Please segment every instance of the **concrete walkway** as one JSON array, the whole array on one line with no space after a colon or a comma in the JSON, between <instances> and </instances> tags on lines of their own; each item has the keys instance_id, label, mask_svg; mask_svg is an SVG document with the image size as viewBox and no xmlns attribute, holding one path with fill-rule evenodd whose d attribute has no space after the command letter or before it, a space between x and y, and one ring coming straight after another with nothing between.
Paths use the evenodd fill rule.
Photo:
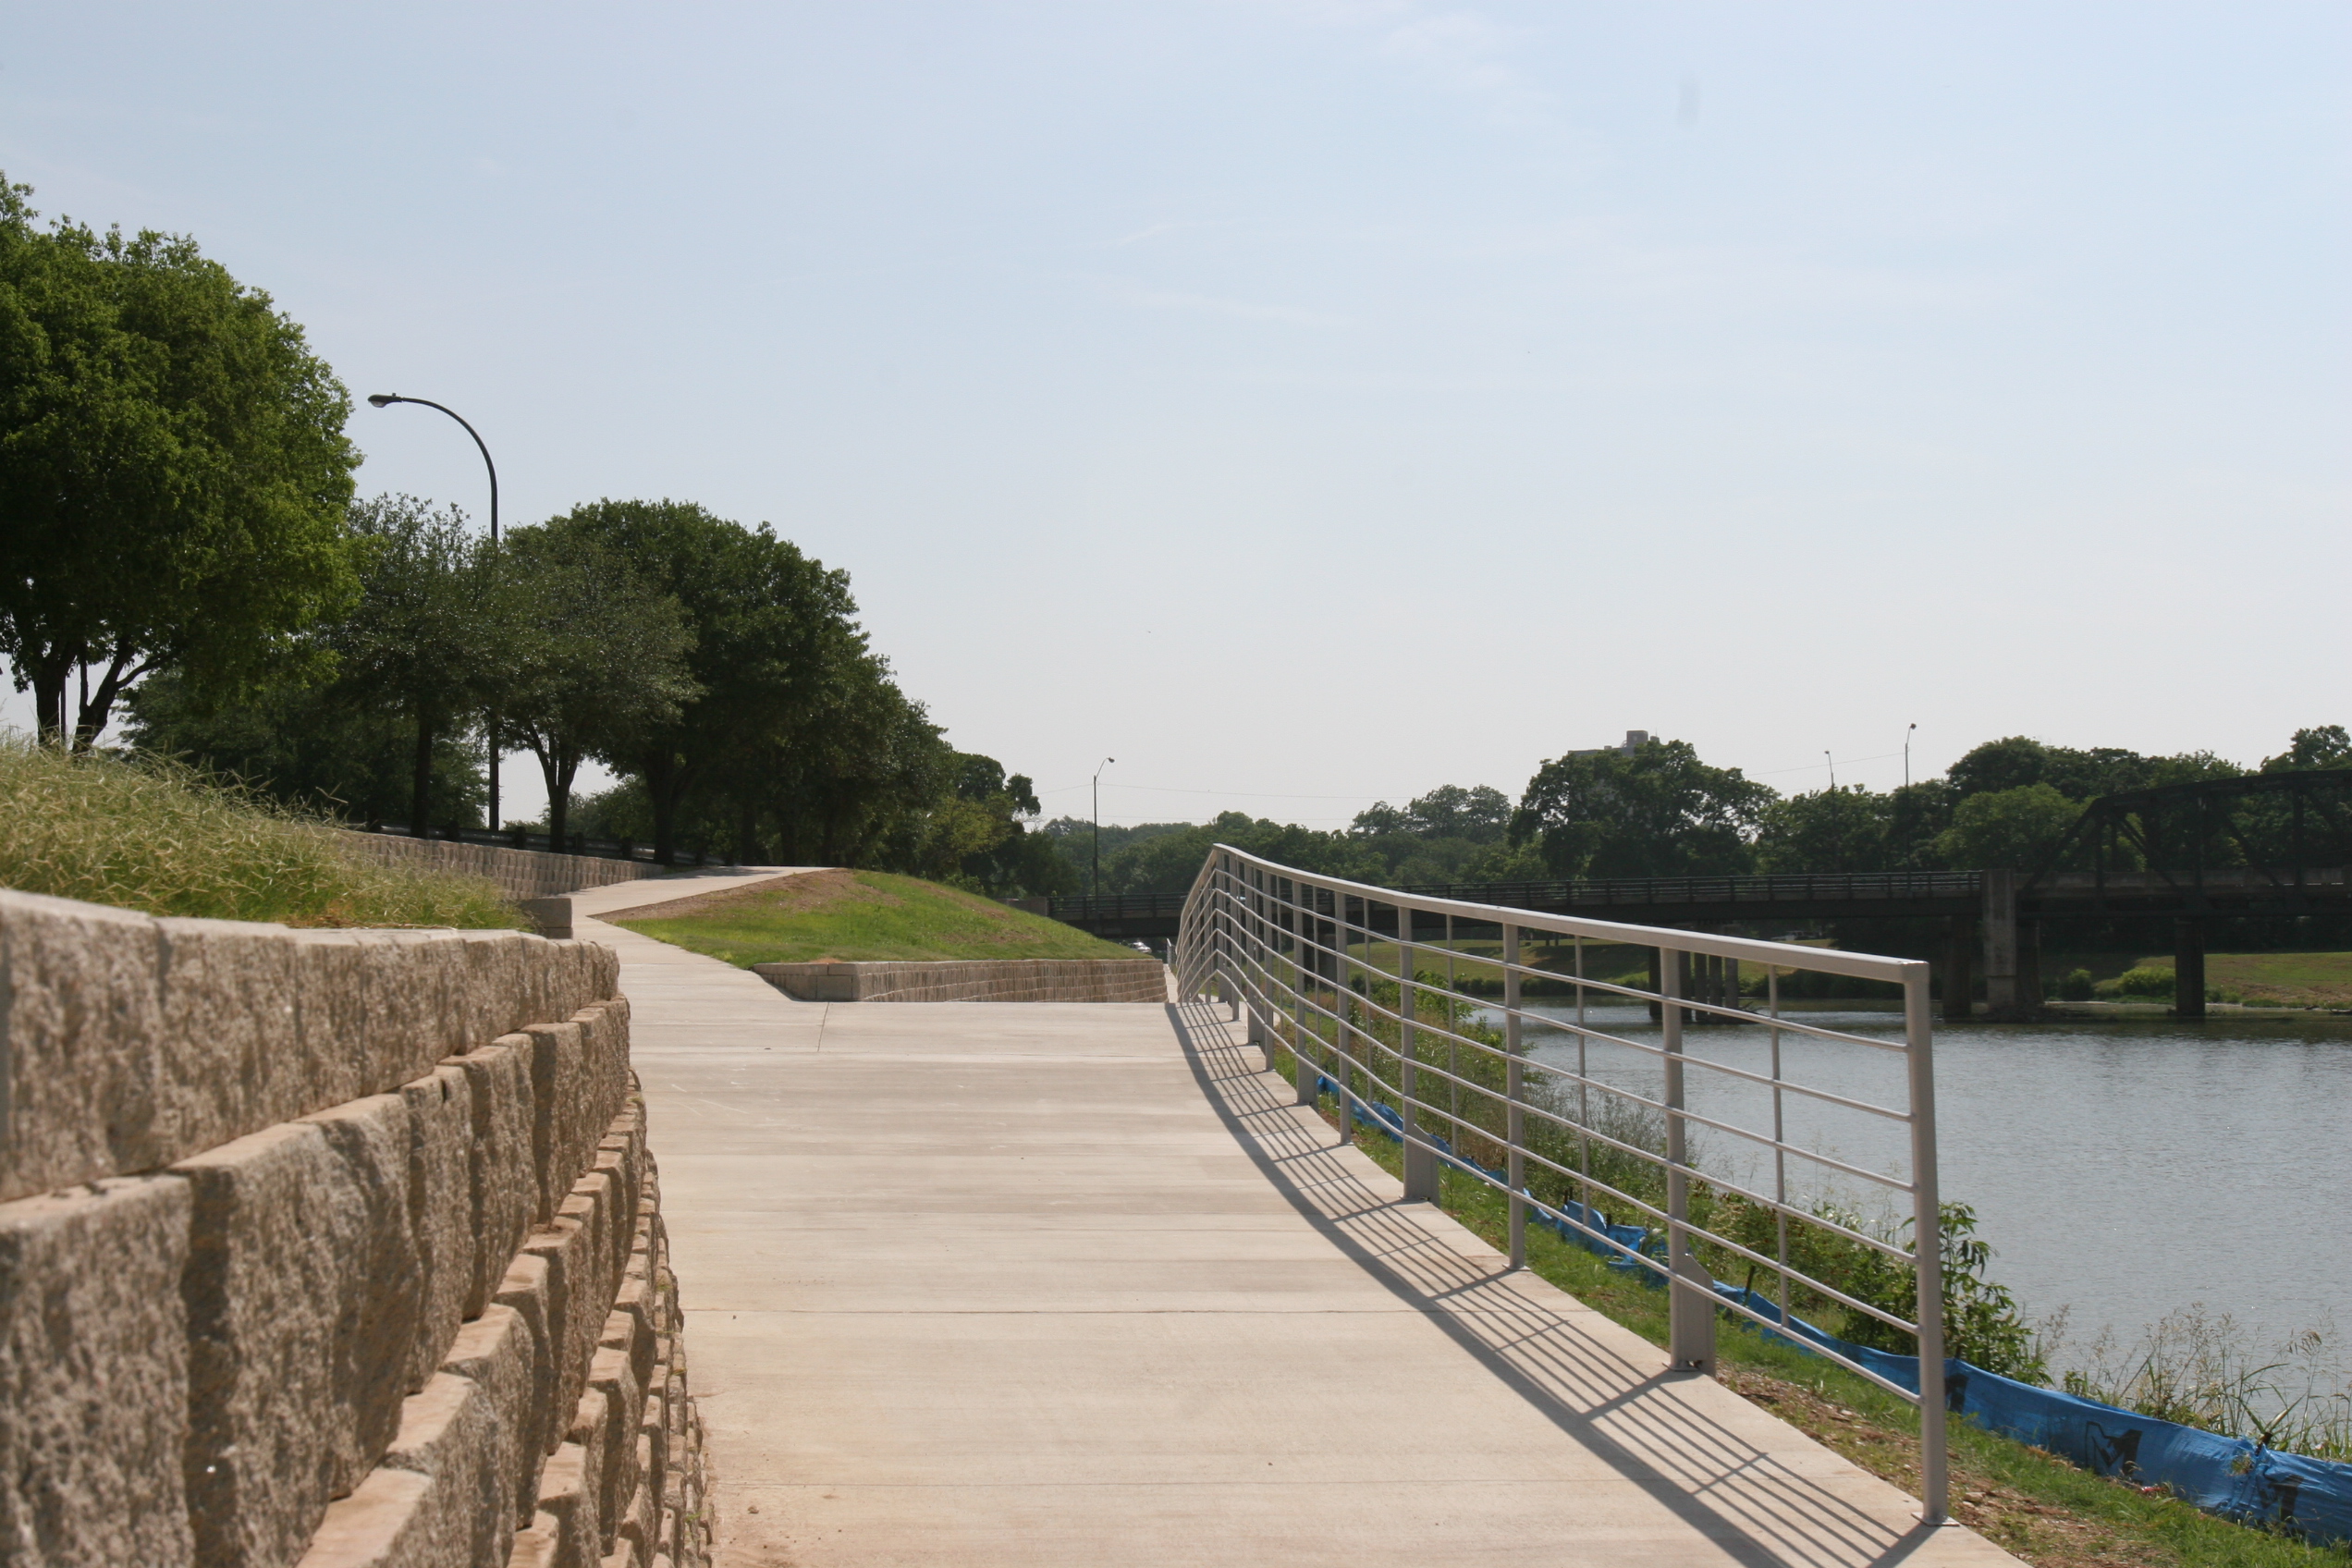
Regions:
<instances>
[{"instance_id":1,"label":"concrete walkway","mask_svg":"<svg viewBox=\"0 0 2352 1568\"><path fill-rule=\"evenodd\" d=\"M581 930L619 949L712 1463L722 1562L743 1568L1325 1564L1991 1564L2015 1561L1963 1528L1918 1529L1914 1501L1709 1380L1668 1377L1661 1352L1524 1272L1428 1206L1400 1206L1398 1185L1292 1097L1210 1009L1135 1005L799 1004L749 974L607 925ZM583 916L686 891L676 884L631 883L582 895Z\"/></svg>"}]
</instances>

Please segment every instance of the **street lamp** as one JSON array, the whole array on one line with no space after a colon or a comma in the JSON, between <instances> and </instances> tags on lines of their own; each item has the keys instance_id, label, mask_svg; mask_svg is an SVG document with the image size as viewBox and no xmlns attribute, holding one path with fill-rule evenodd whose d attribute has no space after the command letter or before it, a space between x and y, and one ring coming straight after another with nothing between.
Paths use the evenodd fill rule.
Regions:
<instances>
[{"instance_id":1,"label":"street lamp","mask_svg":"<svg viewBox=\"0 0 2352 1568\"><path fill-rule=\"evenodd\" d=\"M1904 773L1904 783L1906 790L1910 787L1909 753L1912 736L1917 727L1916 721L1908 725L1903 747Z\"/></svg>"},{"instance_id":2,"label":"street lamp","mask_svg":"<svg viewBox=\"0 0 2352 1568\"><path fill-rule=\"evenodd\" d=\"M1103 767L1112 765L1116 759L1106 757L1094 775L1093 798L1093 835L1092 865L1090 876L1090 897L1099 896L1099 778Z\"/></svg>"},{"instance_id":3,"label":"street lamp","mask_svg":"<svg viewBox=\"0 0 2352 1568\"><path fill-rule=\"evenodd\" d=\"M1824 754L1829 770L1829 789L1832 793L1836 789L1834 775L1834 762L1830 751L1825 750Z\"/></svg>"},{"instance_id":4,"label":"street lamp","mask_svg":"<svg viewBox=\"0 0 2352 1568\"><path fill-rule=\"evenodd\" d=\"M490 494L489 535L494 547L499 539L497 475L485 443L472 425L454 410L433 400L389 394L374 394L366 399L371 406L380 409L405 402L438 410L459 423L473 440L483 457L488 474ZM496 832L499 825L499 749L495 714L488 719L488 816L490 831ZM427 825L418 824L418 829L429 831Z\"/></svg>"}]
</instances>

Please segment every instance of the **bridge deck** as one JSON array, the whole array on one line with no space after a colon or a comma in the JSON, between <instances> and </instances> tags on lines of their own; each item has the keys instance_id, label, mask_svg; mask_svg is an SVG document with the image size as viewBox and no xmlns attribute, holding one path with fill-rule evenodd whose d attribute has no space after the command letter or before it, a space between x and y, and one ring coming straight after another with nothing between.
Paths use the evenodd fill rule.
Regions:
<instances>
[{"instance_id":1,"label":"bridge deck","mask_svg":"<svg viewBox=\"0 0 2352 1568\"><path fill-rule=\"evenodd\" d=\"M1291 1098L1208 1010L1106 1005L797 1004L743 972L598 924L582 930L619 949L711 1452L723 1562L741 1565L1359 1564L1369 1562L1539 1563L1977 1564L2015 1561L1958 1526L1919 1539L1915 1502L1710 1381L1665 1376L1663 1353L1526 1274L1427 1206L1400 1206L1397 1184ZM579 896L583 914L667 893L639 882Z\"/></svg>"}]
</instances>

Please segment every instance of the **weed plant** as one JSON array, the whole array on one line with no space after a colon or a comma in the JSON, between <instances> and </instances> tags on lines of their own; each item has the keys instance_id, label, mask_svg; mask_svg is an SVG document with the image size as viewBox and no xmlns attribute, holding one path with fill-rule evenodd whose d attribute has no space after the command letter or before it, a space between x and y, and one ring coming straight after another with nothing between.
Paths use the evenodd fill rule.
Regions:
<instances>
[{"instance_id":1,"label":"weed plant","mask_svg":"<svg viewBox=\"0 0 2352 1568\"><path fill-rule=\"evenodd\" d=\"M2345 1366L2343 1341L2332 1319L2291 1335L2276 1348L2263 1346L2227 1313L2211 1313L2200 1302L2170 1314L2127 1346L2106 1329L2086 1346L2079 1365L2062 1375L2066 1391L2163 1419L2317 1458L2352 1462L2352 1373ZM2062 1314L2044 1329L2044 1341L2053 1355L2064 1348L2065 1327Z\"/></svg>"},{"instance_id":2,"label":"weed plant","mask_svg":"<svg viewBox=\"0 0 2352 1568\"><path fill-rule=\"evenodd\" d=\"M99 753L75 756L20 736L0 735L0 886L164 915L275 922L300 926L436 926L516 929L527 924L487 880L459 875L367 864L343 849L340 831L325 820L264 798L242 785L164 758Z\"/></svg>"}]
</instances>

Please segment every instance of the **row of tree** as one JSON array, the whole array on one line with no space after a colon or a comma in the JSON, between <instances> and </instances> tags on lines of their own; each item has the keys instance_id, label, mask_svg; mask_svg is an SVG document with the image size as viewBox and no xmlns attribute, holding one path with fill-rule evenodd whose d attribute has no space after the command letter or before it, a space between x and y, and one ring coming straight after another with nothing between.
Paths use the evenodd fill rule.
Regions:
<instances>
[{"instance_id":1,"label":"row of tree","mask_svg":"<svg viewBox=\"0 0 2352 1568\"><path fill-rule=\"evenodd\" d=\"M37 223L27 189L0 178L0 647L48 742L86 752L127 702L133 744L203 761L266 790L369 822L405 820L419 831L481 823L486 747L535 754L549 793L549 831L563 838L579 770L593 758L627 778L598 808L604 829L651 840L663 858L691 845L750 861L886 865L1015 892L1047 883L1061 863L1023 830L1037 807L1028 780L950 746L859 629L847 581L763 525L748 528L683 501L602 501L488 543L456 512L400 496L354 503L350 398L295 323L181 237Z\"/></svg>"},{"instance_id":2,"label":"row of tree","mask_svg":"<svg viewBox=\"0 0 2352 1568\"><path fill-rule=\"evenodd\" d=\"M1519 880L2035 867L2054 851L2092 799L2118 791L2241 775L2352 767L2352 739L2340 725L2297 729L2286 749L2250 770L2205 752L2153 757L2117 748L2069 749L2015 736L1978 745L1941 777L1883 792L1856 786L1782 795L1735 769L1708 765L1686 741L1654 740L1635 748L1574 753L1541 765L1514 804L1495 788L1446 786L1398 807L1383 802L1360 814L1346 830L1326 832L1228 813L1208 825L1162 824L1104 829L1101 884L1105 892L1175 891L1188 886L1211 843L1222 842L1307 870L1389 886ZM1091 849L1090 825L1064 817L1044 827L1076 874Z\"/></svg>"}]
</instances>

